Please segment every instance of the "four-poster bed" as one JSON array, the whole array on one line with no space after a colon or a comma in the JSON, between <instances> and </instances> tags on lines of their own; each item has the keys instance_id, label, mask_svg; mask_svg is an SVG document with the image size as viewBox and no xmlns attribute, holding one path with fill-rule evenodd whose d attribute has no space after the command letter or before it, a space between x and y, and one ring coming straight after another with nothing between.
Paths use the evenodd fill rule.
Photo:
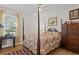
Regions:
<instances>
[{"instance_id":1,"label":"four-poster bed","mask_svg":"<svg viewBox=\"0 0 79 59\"><path fill-rule=\"evenodd\" d=\"M38 8L38 17L37 15L38 19L38 33L37 34L33 33L30 33L27 37L26 36L24 41L24 32L23 35L24 45L30 50L34 53L32 54L37 54L38 55L42 54L46 54L50 52L50 51L55 49L56 48L60 45L61 37L61 33L59 32L54 32L46 31L48 32L45 31L44 33L40 33L40 5ZM23 28L24 28L24 27L23 26ZM23 31L24 31L24 30L23 29Z\"/></svg>"}]
</instances>

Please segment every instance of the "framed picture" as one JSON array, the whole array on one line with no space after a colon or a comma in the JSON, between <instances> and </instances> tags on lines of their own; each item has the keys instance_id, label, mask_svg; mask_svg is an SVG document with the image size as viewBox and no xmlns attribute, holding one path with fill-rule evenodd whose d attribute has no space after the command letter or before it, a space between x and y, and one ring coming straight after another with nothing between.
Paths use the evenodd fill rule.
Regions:
<instances>
[{"instance_id":1,"label":"framed picture","mask_svg":"<svg viewBox=\"0 0 79 59\"><path fill-rule=\"evenodd\" d=\"M52 17L48 19L48 26L56 26L57 24L57 17Z\"/></svg>"},{"instance_id":2,"label":"framed picture","mask_svg":"<svg viewBox=\"0 0 79 59\"><path fill-rule=\"evenodd\" d=\"M69 13L69 18L70 20L79 19L79 9L73 9L75 10L70 10Z\"/></svg>"}]
</instances>

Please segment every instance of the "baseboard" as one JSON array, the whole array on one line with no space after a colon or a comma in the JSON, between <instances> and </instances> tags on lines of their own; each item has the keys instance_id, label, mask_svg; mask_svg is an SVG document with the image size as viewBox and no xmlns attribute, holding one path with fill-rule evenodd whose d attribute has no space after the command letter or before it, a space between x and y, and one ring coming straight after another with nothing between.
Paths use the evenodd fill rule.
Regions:
<instances>
[{"instance_id":1,"label":"baseboard","mask_svg":"<svg viewBox=\"0 0 79 59\"><path fill-rule=\"evenodd\" d=\"M11 47L13 45L3 45L2 48Z\"/></svg>"},{"instance_id":2,"label":"baseboard","mask_svg":"<svg viewBox=\"0 0 79 59\"><path fill-rule=\"evenodd\" d=\"M16 45L22 45L22 42L18 43L14 44Z\"/></svg>"},{"instance_id":3,"label":"baseboard","mask_svg":"<svg viewBox=\"0 0 79 59\"><path fill-rule=\"evenodd\" d=\"M22 46L24 47L29 51L32 53L33 56L35 54L28 48L24 45Z\"/></svg>"}]
</instances>

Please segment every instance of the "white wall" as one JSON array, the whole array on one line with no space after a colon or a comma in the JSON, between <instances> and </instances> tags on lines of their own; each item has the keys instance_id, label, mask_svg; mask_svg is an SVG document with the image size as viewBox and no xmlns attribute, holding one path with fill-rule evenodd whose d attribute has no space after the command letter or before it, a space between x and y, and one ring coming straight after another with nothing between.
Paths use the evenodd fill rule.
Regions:
<instances>
[{"instance_id":1,"label":"white wall","mask_svg":"<svg viewBox=\"0 0 79 59\"><path fill-rule=\"evenodd\" d=\"M65 23L65 21L71 21L69 20L69 10L72 10L77 8L79 8L79 4L78 5L75 5L76 4L69 6L67 5L67 6L66 5L64 7L61 5L61 7L57 7L56 8L54 7L54 9L52 10L51 14L47 14L46 16L44 16L45 14L42 14L42 16L41 16L41 30L42 30L42 32L44 32L44 27L46 22L46 30L48 30L48 28L51 28L48 26L48 20L51 17L57 16L57 26L52 26L52 28L56 28L58 31L61 32L61 19L62 19L62 23L64 24ZM76 21L76 20L73 20L73 21ZM78 19L77 19L78 20Z\"/></svg>"},{"instance_id":2,"label":"white wall","mask_svg":"<svg viewBox=\"0 0 79 59\"><path fill-rule=\"evenodd\" d=\"M37 17L34 16L29 14L25 14L24 19L24 32L25 36L31 35L29 34L32 33L37 33L37 28L38 30L37 25Z\"/></svg>"},{"instance_id":3,"label":"white wall","mask_svg":"<svg viewBox=\"0 0 79 59\"><path fill-rule=\"evenodd\" d=\"M55 28L59 31L61 31L61 22L62 16L62 12L57 9L58 10L54 10L51 12L52 13L44 16L44 14L42 14L41 19L41 31L44 32L45 28L45 23L46 25L46 29L47 31L49 27L50 28L48 25L48 20L50 17L54 17L57 16L57 25L56 26L52 26L52 28Z\"/></svg>"}]
</instances>

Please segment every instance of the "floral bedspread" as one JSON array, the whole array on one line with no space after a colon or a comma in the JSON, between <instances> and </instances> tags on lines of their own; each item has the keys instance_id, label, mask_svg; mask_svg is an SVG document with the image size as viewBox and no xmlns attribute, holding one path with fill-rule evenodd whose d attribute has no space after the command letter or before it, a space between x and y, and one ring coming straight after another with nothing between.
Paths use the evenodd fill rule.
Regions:
<instances>
[{"instance_id":1,"label":"floral bedspread","mask_svg":"<svg viewBox=\"0 0 79 59\"><path fill-rule=\"evenodd\" d=\"M45 54L52 50L56 48L60 45L61 37L61 36L60 32L44 32L46 33L42 33L40 39L40 52L41 54ZM30 34L30 35L26 37L24 42L25 46L31 50L34 54L37 54L37 38L38 38L36 34Z\"/></svg>"},{"instance_id":2,"label":"floral bedspread","mask_svg":"<svg viewBox=\"0 0 79 59\"><path fill-rule=\"evenodd\" d=\"M40 44L41 49L40 47L40 53L42 54L46 54L52 50L56 48L60 45L61 38L61 34L58 32L45 32L47 33L42 33L40 40L41 40L41 46Z\"/></svg>"},{"instance_id":3,"label":"floral bedspread","mask_svg":"<svg viewBox=\"0 0 79 59\"><path fill-rule=\"evenodd\" d=\"M24 45L35 54L37 54L37 37L38 39L37 34L31 33L30 34L26 36L24 41Z\"/></svg>"}]
</instances>

